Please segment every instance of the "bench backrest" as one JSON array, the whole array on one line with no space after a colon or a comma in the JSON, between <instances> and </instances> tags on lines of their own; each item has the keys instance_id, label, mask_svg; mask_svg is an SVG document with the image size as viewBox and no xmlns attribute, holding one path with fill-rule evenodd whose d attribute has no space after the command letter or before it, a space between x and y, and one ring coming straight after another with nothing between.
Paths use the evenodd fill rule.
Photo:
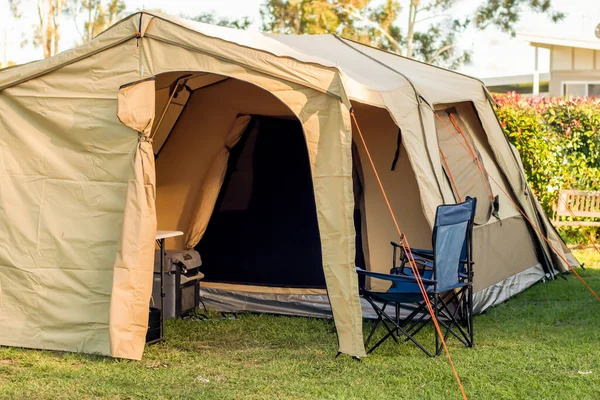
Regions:
<instances>
[{"instance_id":1,"label":"bench backrest","mask_svg":"<svg viewBox=\"0 0 600 400\"><path fill-rule=\"evenodd\" d=\"M560 190L556 210L556 217L564 216L591 217L600 218L600 191L568 190ZM567 203L570 208L571 210L567 207Z\"/></svg>"}]
</instances>

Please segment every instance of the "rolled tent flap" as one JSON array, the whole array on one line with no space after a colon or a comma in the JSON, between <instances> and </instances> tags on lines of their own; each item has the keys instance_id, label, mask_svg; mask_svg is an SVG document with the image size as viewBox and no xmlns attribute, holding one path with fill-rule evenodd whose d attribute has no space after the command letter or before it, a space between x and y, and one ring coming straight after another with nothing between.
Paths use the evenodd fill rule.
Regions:
<instances>
[{"instance_id":1,"label":"rolled tent flap","mask_svg":"<svg viewBox=\"0 0 600 400\"><path fill-rule=\"evenodd\" d=\"M111 297L109 323L111 356L132 359L141 359L143 353L148 322L148 310L152 287L156 225L155 198L155 173L154 154L149 137L154 117L154 105L155 99L154 80L148 80L121 89L118 94L118 118L127 126L139 132L140 138L132 162L133 172L128 184L121 238L114 265L113 283Z\"/></svg>"},{"instance_id":2,"label":"rolled tent flap","mask_svg":"<svg viewBox=\"0 0 600 400\"><path fill-rule=\"evenodd\" d=\"M155 80L152 78L136 83L123 86L119 91L117 96L118 100L118 106L117 115L120 121L125 125L146 136L150 136L150 131L154 122L155 112Z\"/></svg>"},{"instance_id":3,"label":"rolled tent flap","mask_svg":"<svg viewBox=\"0 0 600 400\"><path fill-rule=\"evenodd\" d=\"M218 152L213 160L197 196L195 210L188 229L186 233L186 247L191 249L195 247L201 239L205 232L214 209L227 169L230 151L240 140L251 120L251 116L246 115L236 117L229 134L225 139L223 148Z\"/></svg>"}]
</instances>

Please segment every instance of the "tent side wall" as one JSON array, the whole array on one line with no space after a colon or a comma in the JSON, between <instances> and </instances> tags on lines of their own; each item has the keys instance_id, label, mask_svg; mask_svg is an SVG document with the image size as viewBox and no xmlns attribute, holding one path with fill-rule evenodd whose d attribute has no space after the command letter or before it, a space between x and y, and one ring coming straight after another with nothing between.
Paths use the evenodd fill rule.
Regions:
<instances>
[{"instance_id":1,"label":"tent side wall","mask_svg":"<svg viewBox=\"0 0 600 400\"><path fill-rule=\"evenodd\" d=\"M535 205L536 201L528 185L523 171L518 162L513 155L508 142L502 131L486 93L483 83L473 78L402 57L361 44L349 41L344 39L344 41L367 56L387 65L391 69L408 77L419 93L430 104L472 101L488 139L498 165L500 169L507 179L508 183L516 197L518 203L525 213L541 231L545 233L552 244L552 248L546 244L544 239L536 232L536 241L558 271L564 271L568 268L561 259L566 258L571 265L577 265L576 261L565 247L562 240L552 227L550 221ZM433 113L422 108L424 112L425 132L432 132ZM386 102L397 122L402 126L398 117L401 113L394 110L392 101ZM451 201L447 197L444 182L439 186L446 201ZM438 154L431 153L435 168L438 164L436 158ZM429 151L436 150L435 146L428 144ZM427 208L423 207L426 214Z\"/></svg>"},{"instance_id":2,"label":"tent side wall","mask_svg":"<svg viewBox=\"0 0 600 400\"><path fill-rule=\"evenodd\" d=\"M502 223L491 216L484 224L475 227L475 256L476 264L475 287L480 311L519 292L543 276L543 271L538 260L531 234L524 220L508 198L494 186L494 194L499 194L501 207L500 212ZM423 213L417 179L405 148L401 146L401 155L394 171L391 167L397 145L398 129L387 110L354 102L354 109L360 126L401 228L410 240L412 246L427 248L431 247L431 230ZM388 242L397 236L392 220L359 138L355 137L361 161L364 184L363 213L364 244L367 264L372 271L388 272L391 267L391 249ZM504 191L511 192L495 160L486 135L470 102L439 104L438 109L455 107L464 123L463 127L480 153L485 167L495 180L501 184ZM462 146L456 146L457 157L471 157ZM385 285L375 279L370 285L379 289L385 289ZM450 183L444 174L441 178L445 188L450 188ZM513 285L505 285L507 279L511 279ZM453 194L447 202L455 202ZM525 271L526 278L518 278ZM506 251L507 247L516 251ZM353 134L357 136L356 126ZM407 138L402 136L403 143Z\"/></svg>"},{"instance_id":3,"label":"tent side wall","mask_svg":"<svg viewBox=\"0 0 600 400\"><path fill-rule=\"evenodd\" d=\"M415 172L409 160L407 149L400 143L400 154L393 170L392 166L399 141L399 130L386 109L366 105L353 101L353 106L359 126L365 141L401 229L408 237L412 245L418 248L426 248L431 246L431 229L423 213L420 193ZM388 273L392 265L392 249L390 242L399 240L393 221L358 132L358 127L353 124L353 139L356 144L360 160L362 184L363 189L361 207L363 247L367 269L372 271ZM386 287L386 283L379 280L370 280L370 286L375 289L382 289Z\"/></svg>"},{"instance_id":4,"label":"tent side wall","mask_svg":"<svg viewBox=\"0 0 600 400\"><path fill-rule=\"evenodd\" d=\"M121 240L129 186L137 180L133 161L138 149L138 133L124 126L117 118L117 91L122 84L139 79L139 49L133 39L0 92L0 185L2 189L0 198L0 344L5 345L117 355L139 358L142 350L117 354L112 353L109 315L116 259L131 251ZM119 312L126 314L141 292L135 290L120 297ZM71 54L67 53L42 63L50 70ZM34 64L8 72L12 75L24 74L38 67ZM146 321L129 320L129 324L138 326L141 332L148 319L145 312ZM112 332L125 342L136 334ZM110 35L87 47L112 40ZM117 31L125 37L129 34Z\"/></svg>"},{"instance_id":5,"label":"tent side wall","mask_svg":"<svg viewBox=\"0 0 600 400\"><path fill-rule=\"evenodd\" d=\"M458 187L458 195L464 196L471 195L476 178L483 178L486 183L480 193L481 199L478 203L478 207L492 207L490 196L498 196L498 214L500 221L489 213L486 220L476 221L474 232L474 259L476 263L474 282L475 293L480 291L539 264L531 234L525 221L513 203L512 191L497 164L485 133L471 102L461 102L435 105L439 118L436 117L438 137L447 137L444 149L449 170L448 174ZM469 170L465 174L455 168L458 162L466 162ZM485 170L481 171L478 164L473 160L470 148L478 155L479 161ZM455 128L445 110L452 110L452 117L459 129ZM468 145L464 142L465 138L470 141ZM513 250L506 251L507 247Z\"/></svg>"}]
</instances>

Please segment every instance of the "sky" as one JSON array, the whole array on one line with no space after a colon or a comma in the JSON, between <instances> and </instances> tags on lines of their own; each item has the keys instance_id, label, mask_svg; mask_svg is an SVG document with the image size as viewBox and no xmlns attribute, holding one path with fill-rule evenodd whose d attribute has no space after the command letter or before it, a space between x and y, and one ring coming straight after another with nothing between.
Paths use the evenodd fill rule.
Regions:
<instances>
[{"instance_id":1,"label":"sky","mask_svg":"<svg viewBox=\"0 0 600 400\"><path fill-rule=\"evenodd\" d=\"M473 55L471 64L461 67L460 72L483 78L487 77L516 75L532 73L534 66L534 50L527 42L510 36L495 29L489 28L482 32L470 30L459 41L459 48L470 49ZM593 34L595 26L600 23L600 0L553 0L554 8L567 14L567 19L557 24L553 24L544 16L528 12L523 14L517 30L523 32L546 35L595 40ZM260 16L259 11L262 0L127 0L128 10L132 12L141 9L158 9L173 15L192 16L213 10L217 15L231 18L250 17L254 22L251 29L258 30L260 26ZM23 8L23 17L17 21L11 15L8 0L0 0L0 62L11 60L20 63L31 61L41 57L43 50L34 48L30 43L22 47L23 40L29 37L36 18L35 0L22 0ZM61 50L73 47L79 38L75 22L71 19L67 19L62 22ZM472 11L480 0L459 0L457 5L451 12L455 15L463 15ZM540 72L547 72L549 68L549 52L542 50L539 56L539 63ZM401 26L404 15L397 21Z\"/></svg>"}]
</instances>

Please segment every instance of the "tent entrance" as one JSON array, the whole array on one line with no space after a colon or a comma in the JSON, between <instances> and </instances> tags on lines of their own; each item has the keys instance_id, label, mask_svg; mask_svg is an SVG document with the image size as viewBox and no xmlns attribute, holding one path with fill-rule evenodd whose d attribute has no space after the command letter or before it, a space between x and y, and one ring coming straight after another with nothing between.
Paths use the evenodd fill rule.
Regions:
<instances>
[{"instance_id":1,"label":"tent entrance","mask_svg":"<svg viewBox=\"0 0 600 400\"><path fill-rule=\"evenodd\" d=\"M297 289L325 289L320 235L310 162L304 129L294 113L274 95L251 83L208 73L186 72L181 71L159 75L156 79L156 119L153 127L157 190L156 203L158 226L163 229L184 231L186 235L166 241L169 249L195 248L201 254L206 283ZM355 212L357 265L364 266L361 222L366 225L359 195Z\"/></svg>"},{"instance_id":2,"label":"tent entrance","mask_svg":"<svg viewBox=\"0 0 600 400\"><path fill-rule=\"evenodd\" d=\"M225 178L214 210L204 235L196 247L202 257L205 281L267 286L324 288L325 284L316 207L308 153L303 131L300 123L294 119L253 116L240 141L231 149Z\"/></svg>"}]
</instances>

